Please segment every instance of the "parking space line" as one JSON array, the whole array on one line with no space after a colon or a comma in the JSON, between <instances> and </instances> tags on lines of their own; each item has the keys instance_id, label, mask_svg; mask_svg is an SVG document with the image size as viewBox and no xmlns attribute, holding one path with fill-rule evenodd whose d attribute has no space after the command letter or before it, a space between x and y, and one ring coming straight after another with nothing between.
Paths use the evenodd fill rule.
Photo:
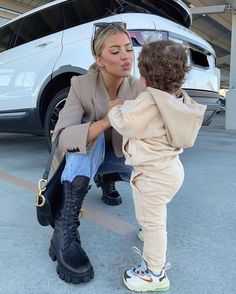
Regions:
<instances>
[{"instance_id":1,"label":"parking space line","mask_svg":"<svg viewBox=\"0 0 236 294\"><path fill-rule=\"evenodd\" d=\"M22 188L30 192L38 193L37 192L37 188L34 184L24 180L20 178L7 173L1 172L0 173L0 177L1 179L6 181L17 186Z\"/></svg>"},{"instance_id":2,"label":"parking space line","mask_svg":"<svg viewBox=\"0 0 236 294\"><path fill-rule=\"evenodd\" d=\"M94 209L90 207L86 204L84 204L83 207L83 215L85 218L90 220L99 225L100 225L106 229L107 229L121 235L126 235L130 233L131 231L135 230L136 227L130 224L119 219ZM37 189L36 185L30 182L16 176L14 176L10 174L2 172L0 172L0 179L1 179L16 186L20 187L29 192L37 193Z\"/></svg>"},{"instance_id":3,"label":"parking space line","mask_svg":"<svg viewBox=\"0 0 236 294\"><path fill-rule=\"evenodd\" d=\"M83 214L86 218L91 220L107 229L117 233L121 235L126 235L135 230L137 228L136 227L126 222L120 220L116 218L101 212L92 208L88 207L88 205L84 205L84 210Z\"/></svg>"}]
</instances>

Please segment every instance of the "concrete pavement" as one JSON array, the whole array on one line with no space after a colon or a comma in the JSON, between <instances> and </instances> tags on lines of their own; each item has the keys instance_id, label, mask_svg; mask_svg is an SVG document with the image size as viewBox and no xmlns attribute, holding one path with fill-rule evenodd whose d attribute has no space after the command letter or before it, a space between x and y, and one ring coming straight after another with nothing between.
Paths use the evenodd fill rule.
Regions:
<instances>
[{"instance_id":1,"label":"concrete pavement","mask_svg":"<svg viewBox=\"0 0 236 294\"><path fill-rule=\"evenodd\" d=\"M100 201L101 191L94 186L85 199L85 211L80 230L82 238L82 243L95 269L95 279L87 284L74 285L65 283L59 279L55 271L57 265L48 258L48 247L52 231L50 227L41 227L36 220L34 202L35 190L38 180L41 176L47 160L48 152L44 138L26 135L0 134L0 238L1 242L0 259L1 268L0 273L0 294L71 294L75 293L86 294L121 294L132 293L123 286L121 278L123 271L139 262L139 258L131 249L132 245L141 248L142 244L136 237L137 229L129 185L125 183L118 183L117 187L123 197L123 204L117 207L111 207L104 204ZM170 294L235 294L236 276L236 146L236 132L224 131L224 116L221 112L215 119L213 124L208 127L202 127L196 143L193 148L185 150L181 158L185 167L186 175L184 185L168 207L168 260L172 266L168 273L171 283Z\"/></svg>"}]
</instances>

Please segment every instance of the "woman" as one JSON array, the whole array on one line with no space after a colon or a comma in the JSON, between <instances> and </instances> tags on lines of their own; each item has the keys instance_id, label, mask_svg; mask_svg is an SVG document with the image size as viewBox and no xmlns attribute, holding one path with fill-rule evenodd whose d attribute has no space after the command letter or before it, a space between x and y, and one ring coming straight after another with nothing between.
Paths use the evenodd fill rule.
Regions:
<instances>
[{"instance_id":1,"label":"woman","mask_svg":"<svg viewBox=\"0 0 236 294\"><path fill-rule=\"evenodd\" d=\"M89 183L96 173L102 174L117 173L122 180L129 181L132 167L125 166L121 146L122 138L116 131L112 129L107 115L108 109L108 103L112 100L119 105L125 99L132 99L140 93L139 81L129 76L134 58L132 43L124 23L96 23L94 27L94 36L91 43L91 48L96 62L91 67L89 73L83 76L73 77L71 81L71 86L66 103L59 116L52 140L60 136L53 164L55 169L66 152L66 165L62 175L63 193L63 201L61 209L56 219L49 253L52 259L58 261L57 272L60 278L68 282L77 283L86 282L93 278L93 269L88 257L82 247L77 229L79 225L78 218L84 198L88 190Z\"/></svg>"}]
</instances>

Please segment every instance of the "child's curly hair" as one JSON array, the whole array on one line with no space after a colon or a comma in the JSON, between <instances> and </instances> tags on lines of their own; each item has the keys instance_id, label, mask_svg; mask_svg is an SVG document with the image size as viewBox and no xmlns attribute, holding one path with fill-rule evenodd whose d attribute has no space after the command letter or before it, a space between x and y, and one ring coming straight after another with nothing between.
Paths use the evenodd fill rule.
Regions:
<instances>
[{"instance_id":1,"label":"child's curly hair","mask_svg":"<svg viewBox=\"0 0 236 294\"><path fill-rule=\"evenodd\" d=\"M182 45L168 40L158 41L149 43L143 46L142 50L138 58L138 65L141 76L145 78L147 86L155 88L169 93L173 93L180 89L185 79L187 74L191 68L188 64L188 49Z\"/></svg>"}]
</instances>

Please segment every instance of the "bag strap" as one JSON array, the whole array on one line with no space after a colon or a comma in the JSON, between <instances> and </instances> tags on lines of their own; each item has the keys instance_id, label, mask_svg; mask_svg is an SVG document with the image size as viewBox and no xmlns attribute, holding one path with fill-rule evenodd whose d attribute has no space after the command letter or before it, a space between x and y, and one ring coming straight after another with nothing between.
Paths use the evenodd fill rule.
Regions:
<instances>
[{"instance_id":1,"label":"bag strap","mask_svg":"<svg viewBox=\"0 0 236 294\"><path fill-rule=\"evenodd\" d=\"M55 140L53 141L50 155L44 172L43 175L42 180L43 178L46 182L47 181L49 174L52 162L55 152L57 146L57 144L58 146L60 131L57 135Z\"/></svg>"},{"instance_id":2,"label":"bag strap","mask_svg":"<svg viewBox=\"0 0 236 294\"><path fill-rule=\"evenodd\" d=\"M35 204L37 207L41 207L45 205L46 200L43 194L43 193L46 189L46 185L48 181L49 172L51 167L52 162L56 148L58 144L60 131L56 137L56 138L52 144L51 152L42 178L38 182L38 193L36 196L36 200Z\"/></svg>"}]
</instances>

